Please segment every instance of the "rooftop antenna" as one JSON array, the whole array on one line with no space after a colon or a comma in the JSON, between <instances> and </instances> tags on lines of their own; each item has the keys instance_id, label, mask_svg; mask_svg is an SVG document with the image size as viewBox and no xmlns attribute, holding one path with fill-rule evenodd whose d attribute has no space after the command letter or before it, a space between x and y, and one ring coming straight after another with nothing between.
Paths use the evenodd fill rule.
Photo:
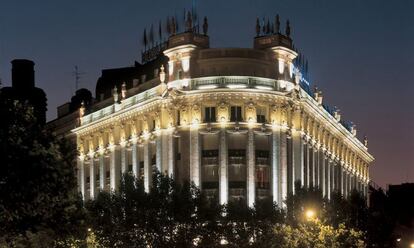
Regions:
<instances>
[{"instance_id":1,"label":"rooftop antenna","mask_svg":"<svg viewBox=\"0 0 414 248\"><path fill-rule=\"evenodd\" d=\"M78 90L81 76L85 74L84 72L80 72L78 66L76 65L75 64L73 74L75 78L75 93Z\"/></svg>"}]
</instances>

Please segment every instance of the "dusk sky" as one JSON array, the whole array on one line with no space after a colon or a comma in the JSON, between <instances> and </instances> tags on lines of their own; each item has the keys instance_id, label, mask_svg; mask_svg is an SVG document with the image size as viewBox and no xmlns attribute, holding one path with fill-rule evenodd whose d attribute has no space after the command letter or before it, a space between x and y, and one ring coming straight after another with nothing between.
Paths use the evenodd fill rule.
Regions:
<instances>
[{"instance_id":1,"label":"dusk sky","mask_svg":"<svg viewBox=\"0 0 414 248\"><path fill-rule=\"evenodd\" d=\"M414 181L414 1L345 0L341 1L325 0L321 1L255 0L197 0L198 15L209 17L209 32L211 47L252 47L255 28L256 17L273 19L277 12L281 17L283 31L287 17L290 21L295 45L308 58L311 83L324 91L324 102L341 109L343 118L353 121L357 126L359 138L366 134L369 139L369 151L376 157L371 169L371 178L381 186ZM154 0L150 1L127 0L117 1L102 0L86 1L58 1L54 0L28 1L2 0L0 6L0 77L4 86L9 86L11 81L11 60L17 58L32 59L35 63L37 86L44 89L48 98L48 120L56 118L56 107L71 99L75 89L74 65L83 73L79 85L94 91L101 69L128 66L140 59L142 32L153 23L157 31L159 20L164 23L168 15L182 18L184 8L191 9L191 0L171 1Z\"/></svg>"}]
</instances>

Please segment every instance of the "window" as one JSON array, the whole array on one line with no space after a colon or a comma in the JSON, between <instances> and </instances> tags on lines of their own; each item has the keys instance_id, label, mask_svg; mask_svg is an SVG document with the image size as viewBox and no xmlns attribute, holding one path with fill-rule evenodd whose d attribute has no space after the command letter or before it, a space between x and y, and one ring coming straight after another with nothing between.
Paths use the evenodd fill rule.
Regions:
<instances>
[{"instance_id":1,"label":"window","mask_svg":"<svg viewBox=\"0 0 414 248\"><path fill-rule=\"evenodd\" d=\"M266 121L266 109L262 107L258 107L256 110L257 120L258 123L265 123Z\"/></svg>"},{"instance_id":2,"label":"window","mask_svg":"<svg viewBox=\"0 0 414 248\"><path fill-rule=\"evenodd\" d=\"M231 112L230 121L233 122L242 121L242 111L241 106L231 106Z\"/></svg>"},{"instance_id":3,"label":"window","mask_svg":"<svg viewBox=\"0 0 414 248\"><path fill-rule=\"evenodd\" d=\"M205 111L204 122L216 122L216 108L214 107L205 107Z\"/></svg>"},{"instance_id":4,"label":"window","mask_svg":"<svg viewBox=\"0 0 414 248\"><path fill-rule=\"evenodd\" d=\"M177 125L180 126L180 111L177 111Z\"/></svg>"},{"instance_id":5,"label":"window","mask_svg":"<svg viewBox=\"0 0 414 248\"><path fill-rule=\"evenodd\" d=\"M180 70L182 69L178 70L176 76L176 80L179 80L184 78L184 74L182 70Z\"/></svg>"}]
</instances>

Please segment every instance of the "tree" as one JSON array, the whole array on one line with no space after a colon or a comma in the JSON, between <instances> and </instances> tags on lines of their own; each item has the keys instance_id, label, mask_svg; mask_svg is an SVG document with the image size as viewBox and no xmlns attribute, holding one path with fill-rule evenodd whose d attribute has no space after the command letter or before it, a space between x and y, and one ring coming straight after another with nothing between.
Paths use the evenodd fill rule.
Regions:
<instances>
[{"instance_id":1,"label":"tree","mask_svg":"<svg viewBox=\"0 0 414 248\"><path fill-rule=\"evenodd\" d=\"M0 115L3 119L0 123L0 156L2 160L0 164L0 237L0 246L30 247L40 243L44 246L54 246L65 245L63 241L75 237L82 236L82 202L77 191L73 160L75 156L75 149L65 139L59 139L46 131L38 124L33 114L33 108L25 103L5 99L0 90Z\"/></svg>"},{"instance_id":2,"label":"tree","mask_svg":"<svg viewBox=\"0 0 414 248\"><path fill-rule=\"evenodd\" d=\"M361 248L366 247L363 238L363 233L352 229L347 229L342 223L336 228L318 221L308 221L310 222L301 223L296 227L283 224L274 226L274 239L270 247L287 248L293 247L302 248L312 247L319 248L329 247L332 248L340 248L344 247L355 248Z\"/></svg>"}]
</instances>

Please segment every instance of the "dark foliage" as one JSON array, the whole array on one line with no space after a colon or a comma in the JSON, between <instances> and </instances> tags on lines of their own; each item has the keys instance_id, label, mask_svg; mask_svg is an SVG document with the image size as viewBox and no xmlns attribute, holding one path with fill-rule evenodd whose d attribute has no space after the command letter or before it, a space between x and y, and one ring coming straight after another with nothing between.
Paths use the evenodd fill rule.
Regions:
<instances>
[{"instance_id":1,"label":"dark foliage","mask_svg":"<svg viewBox=\"0 0 414 248\"><path fill-rule=\"evenodd\" d=\"M33 242L41 242L47 246L57 245L56 240L66 240L70 237L77 237L82 236L82 202L77 192L74 164L75 150L65 139L59 139L42 129L33 114L33 108L26 104L6 99L2 95L0 90L0 115L2 119L0 123L0 156L2 160L0 164L0 236L0 245L15 246L31 246Z\"/></svg>"}]
</instances>

